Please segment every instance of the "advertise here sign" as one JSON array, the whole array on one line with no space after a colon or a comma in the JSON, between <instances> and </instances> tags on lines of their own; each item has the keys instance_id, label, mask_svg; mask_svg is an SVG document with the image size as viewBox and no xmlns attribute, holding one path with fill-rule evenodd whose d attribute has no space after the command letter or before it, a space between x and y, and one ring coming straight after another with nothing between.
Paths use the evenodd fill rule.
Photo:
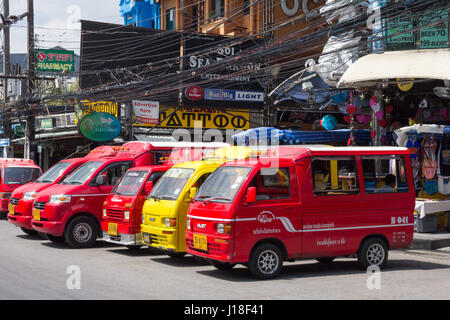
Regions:
<instances>
[{"instance_id":1,"label":"advertise here sign","mask_svg":"<svg viewBox=\"0 0 450 320\"><path fill-rule=\"evenodd\" d=\"M159 127L164 128L194 128L198 125L200 125L202 129L239 129L246 130L250 128L249 122L250 116L249 110L226 109L226 110L209 109L199 108L173 108L161 107L159 115ZM151 124L146 125L138 125L141 126L155 126Z\"/></svg>"},{"instance_id":2,"label":"advertise here sign","mask_svg":"<svg viewBox=\"0 0 450 320\"><path fill-rule=\"evenodd\" d=\"M85 116L95 112L102 112L110 114L117 118L118 116L118 105L116 102L102 101L98 101L94 102L85 100L81 102L81 108L76 108L75 117L75 125Z\"/></svg>"},{"instance_id":3,"label":"advertise here sign","mask_svg":"<svg viewBox=\"0 0 450 320\"><path fill-rule=\"evenodd\" d=\"M149 101L133 100L133 110L134 114L133 119L133 123L137 125L155 125L159 123L159 101Z\"/></svg>"}]
</instances>

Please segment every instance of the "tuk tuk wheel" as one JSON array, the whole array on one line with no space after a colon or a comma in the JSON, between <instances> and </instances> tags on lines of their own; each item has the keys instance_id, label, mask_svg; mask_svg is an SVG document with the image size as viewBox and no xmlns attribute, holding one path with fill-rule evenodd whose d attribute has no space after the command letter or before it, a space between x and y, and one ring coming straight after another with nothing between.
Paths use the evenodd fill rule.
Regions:
<instances>
[{"instance_id":1,"label":"tuk tuk wheel","mask_svg":"<svg viewBox=\"0 0 450 320\"><path fill-rule=\"evenodd\" d=\"M65 239L69 245L75 248L89 248L94 246L97 239L98 229L94 220L88 217L82 216L76 218L69 222L65 234Z\"/></svg>"},{"instance_id":2,"label":"tuk tuk wheel","mask_svg":"<svg viewBox=\"0 0 450 320\"><path fill-rule=\"evenodd\" d=\"M365 240L357 254L358 261L360 266L363 270L367 270L368 267L372 266L376 266L382 269L386 265L388 258L388 251L386 243L382 239L376 238L370 238Z\"/></svg>"},{"instance_id":3,"label":"tuk tuk wheel","mask_svg":"<svg viewBox=\"0 0 450 320\"><path fill-rule=\"evenodd\" d=\"M269 243L259 245L255 248L250 256L248 267L250 272L255 278L262 279L269 279L274 278L279 275L281 271L283 262L283 257L280 249L276 246Z\"/></svg>"}]
</instances>

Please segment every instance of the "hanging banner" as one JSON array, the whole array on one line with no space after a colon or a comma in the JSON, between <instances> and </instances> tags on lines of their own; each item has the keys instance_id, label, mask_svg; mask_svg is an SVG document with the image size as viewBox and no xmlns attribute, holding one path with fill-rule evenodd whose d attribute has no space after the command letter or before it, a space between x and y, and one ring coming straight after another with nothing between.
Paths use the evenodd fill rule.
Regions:
<instances>
[{"instance_id":1,"label":"hanging banner","mask_svg":"<svg viewBox=\"0 0 450 320\"><path fill-rule=\"evenodd\" d=\"M118 119L118 103L114 102L102 101L93 102L85 100L83 100L80 107L76 108L75 113L75 124L77 125L80 120L85 116L95 112L101 112L108 113L112 115Z\"/></svg>"},{"instance_id":2,"label":"hanging banner","mask_svg":"<svg viewBox=\"0 0 450 320\"><path fill-rule=\"evenodd\" d=\"M133 124L138 125L144 125L148 124L155 125L159 123L159 101L147 101L133 100Z\"/></svg>"},{"instance_id":3,"label":"hanging banner","mask_svg":"<svg viewBox=\"0 0 450 320\"><path fill-rule=\"evenodd\" d=\"M159 127L164 128L195 128L195 122L200 122L202 129L241 129L246 130L250 128L249 120L250 116L249 110L233 109L217 110L219 109L191 108L187 108L183 107L179 108L173 108L161 107L159 115ZM153 124L141 125L133 124L136 126L154 126Z\"/></svg>"}]
</instances>

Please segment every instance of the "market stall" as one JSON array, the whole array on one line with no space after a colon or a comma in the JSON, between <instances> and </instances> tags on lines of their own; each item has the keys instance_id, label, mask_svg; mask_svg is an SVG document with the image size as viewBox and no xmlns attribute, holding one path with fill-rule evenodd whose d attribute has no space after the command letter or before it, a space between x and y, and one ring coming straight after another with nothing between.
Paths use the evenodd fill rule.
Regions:
<instances>
[{"instance_id":1,"label":"market stall","mask_svg":"<svg viewBox=\"0 0 450 320\"><path fill-rule=\"evenodd\" d=\"M417 124L396 130L394 135L397 145L410 148L414 180L416 191L416 228L418 232L434 232L445 229L449 230L450 196L450 126Z\"/></svg>"}]
</instances>

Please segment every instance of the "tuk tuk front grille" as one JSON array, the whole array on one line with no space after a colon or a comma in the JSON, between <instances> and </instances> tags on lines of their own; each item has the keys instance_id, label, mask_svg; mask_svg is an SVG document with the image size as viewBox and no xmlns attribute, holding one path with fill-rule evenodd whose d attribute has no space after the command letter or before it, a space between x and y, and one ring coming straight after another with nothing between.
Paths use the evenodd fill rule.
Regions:
<instances>
[{"instance_id":1,"label":"tuk tuk front grille","mask_svg":"<svg viewBox=\"0 0 450 320\"><path fill-rule=\"evenodd\" d=\"M34 204L34 208L41 210L44 210L45 208L46 202L39 202L35 201Z\"/></svg>"},{"instance_id":2,"label":"tuk tuk front grille","mask_svg":"<svg viewBox=\"0 0 450 320\"><path fill-rule=\"evenodd\" d=\"M168 244L167 236L163 235L151 234L149 234L151 243L156 245L160 245L165 246Z\"/></svg>"},{"instance_id":3,"label":"tuk tuk front grille","mask_svg":"<svg viewBox=\"0 0 450 320\"><path fill-rule=\"evenodd\" d=\"M107 209L106 212L108 218L119 220L122 220L124 214L122 210Z\"/></svg>"}]
</instances>

